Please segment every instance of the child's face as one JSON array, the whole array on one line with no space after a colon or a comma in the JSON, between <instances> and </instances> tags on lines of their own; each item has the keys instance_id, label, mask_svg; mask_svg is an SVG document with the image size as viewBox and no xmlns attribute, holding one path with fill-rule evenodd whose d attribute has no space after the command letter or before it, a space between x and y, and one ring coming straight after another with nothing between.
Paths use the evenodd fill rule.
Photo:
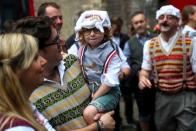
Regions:
<instances>
[{"instance_id":1,"label":"child's face","mask_svg":"<svg viewBox=\"0 0 196 131\"><path fill-rule=\"evenodd\" d=\"M85 29L87 28L83 29L83 33L85 42L90 46L93 48L95 48L102 44L103 43L101 43L104 38L104 33L100 32L97 28Z\"/></svg>"}]
</instances>

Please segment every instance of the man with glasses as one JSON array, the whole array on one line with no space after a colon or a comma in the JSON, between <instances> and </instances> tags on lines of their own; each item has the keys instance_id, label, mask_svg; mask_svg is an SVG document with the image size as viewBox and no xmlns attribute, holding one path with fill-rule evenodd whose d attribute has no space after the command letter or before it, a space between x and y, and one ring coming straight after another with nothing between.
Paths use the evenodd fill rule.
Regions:
<instances>
[{"instance_id":1,"label":"man with glasses","mask_svg":"<svg viewBox=\"0 0 196 131\"><path fill-rule=\"evenodd\" d=\"M155 120L156 126L158 131L186 131L190 130L192 131L194 127L190 125L196 122L195 116L196 118L196 78L196 39L191 39L188 37L183 35L179 30L180 10L171 5L167 5L161 7L156 13L156 18L160 26L161 34L157 37L153 38L144 45L142 69L139 76L139 85L140 89L151 88L152 85L149 79L149 76L152 70L154 73L154 79L155 87L157 90L156 95Z\"/></svg>"},{"instance_id":2,"label":"man with glasses","mask_svg":"<svg viewBox=\"0 0 196 131\"><path fill-rule=\"evenodd\" d=\"M50 46L55 45L57 46L58 50L60 50L64 51L64 47L65 43L64 40L60 39L60 36L57 34L55 38L53 39L55 40L50 41L52 42L44 46L46 47Z\"/></svg>"},{"instance_id":3,"label":"man with glasses","mask_svg":"<svg viewBox=\"0 0 196 131\"><path fill-rule=\"evenodd\" d=\"M39 42L39 53L48 61L45 67L44 75L45 79L43 83L32 93L30 97L30 101L35 105L39 112L43 114L48 120L52 127L58 130L68 131L76 129L89 131L100 129L104 128L99 124L103 124L105 129L114 129L114 122L111 116L112 112L107 113L100 118L102 122L98 121L88 126L86 124L82 116L84 108L89 104L90 100L90 91L88 87L83 78L80 67L76 57L72 55L64 54L62 56L62 47L64 46L64 42L61 41L57 32L55 28L51 24L51 20L47 17L28 17L20 20L16 22L14 29L15 31L30 34L38 38ZM98 120L98 118L95 119Z\"/></svg>"}]
</instances>

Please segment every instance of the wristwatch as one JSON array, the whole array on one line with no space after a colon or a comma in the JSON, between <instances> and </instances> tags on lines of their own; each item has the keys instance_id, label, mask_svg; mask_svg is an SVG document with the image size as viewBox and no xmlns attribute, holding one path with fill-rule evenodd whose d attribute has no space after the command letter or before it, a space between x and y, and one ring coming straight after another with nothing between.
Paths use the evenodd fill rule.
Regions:
<instances>
[{"instance_id":1,"label":"wristwatch","mask_svg":"<svg viewBox=\"0 0 196 131\"><path fill-rule=\"evenodd\" d=\"M96 122L97 128L98 131L104 131L104 125L103 121L100 120Z\"/></svg>"}]
</instances>

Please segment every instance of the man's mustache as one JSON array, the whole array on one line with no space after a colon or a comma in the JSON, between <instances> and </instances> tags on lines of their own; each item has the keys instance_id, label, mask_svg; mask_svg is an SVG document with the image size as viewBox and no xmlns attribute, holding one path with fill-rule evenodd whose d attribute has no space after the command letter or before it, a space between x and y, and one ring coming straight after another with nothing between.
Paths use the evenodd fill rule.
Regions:
<instances>
[{"instance_id":1,"label":"man's mustache","mask_svg":"<svg viewBox=\"0 0 196 131\"><path fill-rule=\"evenodd\" d=\"M169 26L167 22L163 22L165 23L161 23L160 26Z\"/></svg>"}]
</instances>

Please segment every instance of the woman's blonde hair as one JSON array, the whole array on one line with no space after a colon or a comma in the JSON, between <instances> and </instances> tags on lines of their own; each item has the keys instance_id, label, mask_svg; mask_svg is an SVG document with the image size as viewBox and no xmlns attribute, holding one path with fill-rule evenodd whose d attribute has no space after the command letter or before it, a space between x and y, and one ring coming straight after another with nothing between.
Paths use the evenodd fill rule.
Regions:
<instances>
[{"instance_id":1,"label":"woman's blonde hair","mask_svg":"<svg viewBox=\"0 0 196 131\"><path fill-rule=\"evenodd\" d=\"M0 130L2 130L9 120L10 121L14 121L14 118L19 118L25 120L35 128L39 129L42 128L36 121L33 115L32 109L31 108L30 103L28 100L28 96L25 95L25 90L29 89L28 88L28 87L25 88L21 86L17 73L21 71L22 70L29 68L35 57L38 51L38 47L37 42L35 38L29 35L22 34L16 33L18 34L15 33L11 34L6 34L0 35L0 116L2 116L0 119Z\"/></svg>"}]
</instances>

